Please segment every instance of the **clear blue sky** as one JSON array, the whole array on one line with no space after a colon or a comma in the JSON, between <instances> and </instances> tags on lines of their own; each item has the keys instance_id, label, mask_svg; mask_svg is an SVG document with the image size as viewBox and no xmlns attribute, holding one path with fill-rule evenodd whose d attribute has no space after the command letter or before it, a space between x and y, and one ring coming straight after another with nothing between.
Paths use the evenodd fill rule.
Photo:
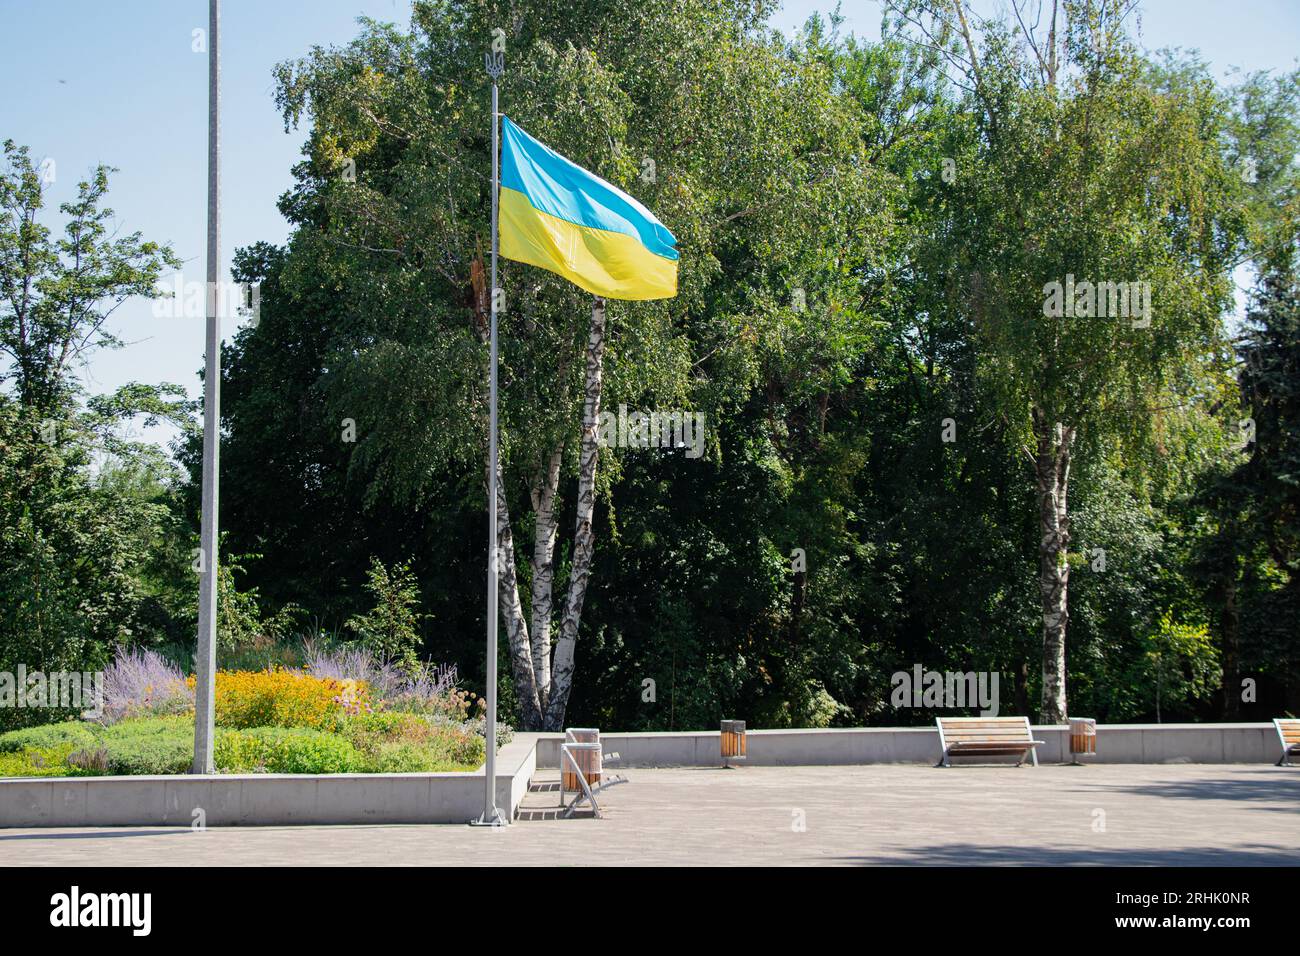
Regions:
<instances>
[{"instance_id":1,"label":"clear blue sky","mask_svg":"<svg viewBox=\"0 0 1300 956\"><path fill-rule=\"evenodd\" d=\"M74 195L77 181L99 162L120 168L111 181L109 201L124 232L140 230L146 238L170 241L185 263L183 280L203 281L205 252L207 57L191 51L191 31L207 25L207 0L0 0L0 136L30 146L35 159L54 158L58 175L50 194L52 207ZM353 36L358 15L408 23L408 0L223 0L223 260L228 264L233 249L260 240L284 242L288 231L274 204L291 182L290 168L299 158L301 133L285 134L272 100L271 68L279 61L303 55L311 45L343 43ZM1144 46L1199 49L1220 76L1232 68L1286 70L1294 67L1300 47L1300 0L1145 0L1139 34ZM203 350L203 319L155 319L147 300L120 309L113 329L131 345L120 351L99 353L83 377L91 392L107 391L129 381L180 383L197 397ZM879 37L880 5L872 0L845 0L846 27L864 38ZM792 30L814 11L832 9L835 0L787 0L775 25ZM163 430L147 437L164 441L171 433ZM992 12L997 2L978 3Z\"/></svg>"}]
</instances>

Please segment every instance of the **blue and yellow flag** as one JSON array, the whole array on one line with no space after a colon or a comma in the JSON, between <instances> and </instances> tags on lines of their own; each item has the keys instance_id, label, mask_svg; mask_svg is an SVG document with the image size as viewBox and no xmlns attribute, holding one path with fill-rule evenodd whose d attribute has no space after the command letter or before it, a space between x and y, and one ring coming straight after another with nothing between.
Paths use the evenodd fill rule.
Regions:
<instances>
[{"instance_id":1,"label":"blue and yellow flag","mask_svg":"<svg viewBox=\"0 0 1300 956\"><path fill-rule=\"evenodd\" d=\"M624 300L644 300L676 296L678 253L674 236L637 200L550 149L502 116L504 139L499 207L500 255L552 271L595 295Z\"/></svg>"}]
</instances>

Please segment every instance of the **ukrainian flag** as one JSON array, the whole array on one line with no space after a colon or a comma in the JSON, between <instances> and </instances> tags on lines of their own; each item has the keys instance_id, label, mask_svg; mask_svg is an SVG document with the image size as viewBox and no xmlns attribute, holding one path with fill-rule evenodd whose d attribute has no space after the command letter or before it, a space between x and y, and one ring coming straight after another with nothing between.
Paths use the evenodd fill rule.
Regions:
<instances>
[{"instance_id":1,"label":"ukrainian flag","mask_svg":"<svg viewBox=\"0 0 1300 956\"><path fill-rule=\"evenodd\" d=\"M595 295L622 300L644 300L676 296L678 252L675 237L640 202L542 144L502 116L504 140L499 207L500 255L552 271Z\"/></svg>"}]
</instances>

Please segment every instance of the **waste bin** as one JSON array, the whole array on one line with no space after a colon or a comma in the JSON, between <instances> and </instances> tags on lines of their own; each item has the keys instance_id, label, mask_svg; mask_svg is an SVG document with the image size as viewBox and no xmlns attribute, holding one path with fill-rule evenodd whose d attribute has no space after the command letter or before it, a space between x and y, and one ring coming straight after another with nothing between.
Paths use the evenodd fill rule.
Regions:
<instances>
[{"instance_id":1,"label":"waste bin","mask_svg":"<svg viewBox=\"0 0 1300 956\"><path fill-rule=\"evenodd\" d=\"M566 737L572 734L589 738L593 733L597 739L573 740L566 740L562 747L561 762L561 793L574 793L582 790L579 772L585 777L588 786L599 786L602 775L602 746L598 738L599 732L591 729L574 729L566 732ZM573 759L566 759L566 753Z\"/></svg>"},{"instance_id":2,"label":"waste bin","mask_svg":"<svg viewBox=\"0 0 1300 956\"><path fill-rule=\"evenodd\" d=\"M721 720L721 755L724 767L729 766L731 760L742 760L746 759L745 721L741 720Z\"/></svg>"},{"instance_id":3,"label":"waste bin","mask_svg":"<svg viewBox=\"0 0 1300 956\"><path fill-rule=\"evenodd\" d=\"M1079 755L1095 755L1097 751L1097 742L1096 720L1091 718L1069 718L1070 751L1073 763L1079 763Z\"/></svg>"}]
</instances>

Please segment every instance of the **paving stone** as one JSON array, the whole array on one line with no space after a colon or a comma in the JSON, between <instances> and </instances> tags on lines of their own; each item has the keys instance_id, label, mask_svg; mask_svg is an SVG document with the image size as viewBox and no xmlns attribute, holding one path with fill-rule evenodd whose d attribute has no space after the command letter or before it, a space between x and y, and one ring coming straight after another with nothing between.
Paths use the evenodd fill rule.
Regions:
<instances>
[{"instance_id":1,"label":"paving stone","mask_svg":"<svg viewBox=\"0 0 1300 956\"><path fill-rule=\"evenodd\" d=\"M556 819L558 772L540 770L523 805L523 819L501 830L444 825L213 827L200 834L185 828L0 829L0 866L21 865L500 865L504 864L709 865L901 864L1300 865L1300 768L1193 764L935 768L910 766L767 767L624 770L629 782L598 794L605 818Z\"/></svg>"}]
</instances>

